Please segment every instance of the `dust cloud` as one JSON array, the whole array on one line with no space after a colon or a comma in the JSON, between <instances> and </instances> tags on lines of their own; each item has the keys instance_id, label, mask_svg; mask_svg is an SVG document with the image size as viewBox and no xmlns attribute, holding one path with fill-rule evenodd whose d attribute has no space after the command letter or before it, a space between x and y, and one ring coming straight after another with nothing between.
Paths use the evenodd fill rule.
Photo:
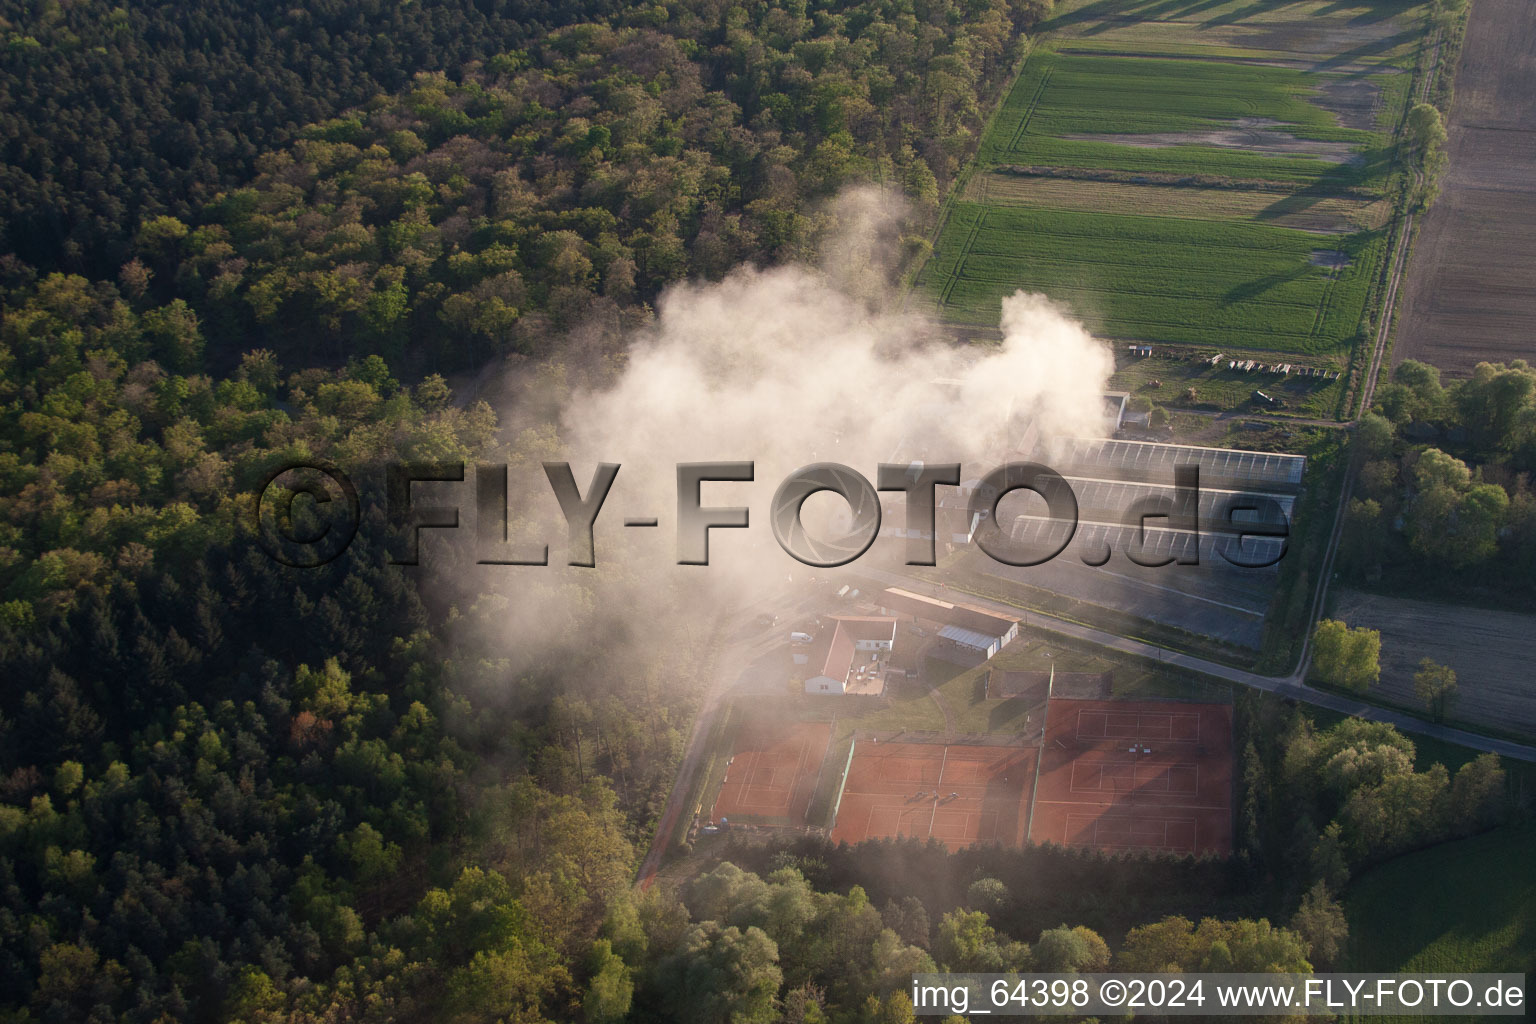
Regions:
<instances>
[{"instance_id":1,"label":"dust cloud","mask_svg":"<svg viewBox=\"0 0 1536 1024\"><path fill-rule=\"evenodd\" d=\"M627 366L614 387L573 395L558 430L583 485L597 460L623 465L609 501L617 508L609 527L626 515L656 515L669 525L676 502L673 468L679 462L750 460L756 464L755 483L706 486L705 504L750 505L766 536L766 509L779 480L798 467L818 461L840 462L874 480L879 462L962 462L967 477L980 475L1018 446L1032 422L1044 433L1102 434L1101 396L1113 367L1109 349L1045 296L1020 291L1002 300L1001 343L960 345L948 339L926 318L900 310L880 268L894 218L865 192L839 200L844 228L835 233L821 267L740 268L719 282L678 284L660 298L654 323L631 342ZM734 547L740 542L718 530L711 541Z\"/></svg>"},{"instance_id":2,"label":"dust cloud","mask_svg":"<svg viewBox=\"0 0 1536 1024\"><path fill-rule=\"evenodd\" d=\"M1108 348L1045 296L1019 291L1002 300L1000 343L958 343L924 315L900 309L902 298L889 282L897 248L900 208L878 192L864 188L841 195L826 211L830 225L819 266L740 267L720 281L679 283L660 296L652 321L628 340L624 365L607 387L572 391L559 412L555 458L568 459L584 496L600 461L622 466L594 529L596 569L565 568L565 525L536 461L514 466L513 501L523 535L549 544L550 567L486 567L459 581L506 595L502 633L525 641L567 634L574 621L607 620L607 636L672 636L671 621L752 601L772 587L819 572L792 560L775 542L767 520L773 492L788 473L811 462L841 462L874 482L879 462L961 462L965 479L980 476L1016 451L1033 423L1041 434L1102 434L1102 394L1114 364ZM710 531L710 566L676 566L676 463L747 460L756 464L753 483L704 483L702 505L750 507L751 527ZM846 506L836 496L818 495L806 504L807 514ZM625 528L625 517L656 517L655 529ZM867 559L886 547L900 552L902 540L881 536Z\"/></svg>"}]
</instances>

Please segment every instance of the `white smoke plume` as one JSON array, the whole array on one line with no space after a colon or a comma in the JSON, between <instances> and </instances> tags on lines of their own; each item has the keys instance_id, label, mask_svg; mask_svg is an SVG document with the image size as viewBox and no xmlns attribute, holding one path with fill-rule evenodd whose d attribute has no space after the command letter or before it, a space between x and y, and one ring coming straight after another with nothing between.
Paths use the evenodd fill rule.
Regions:
<instances>
[{"instance_id":1,"label":"white smoke plume","mask_svg":"<svg viewBox=\"0 0 1536 1024\"><path fill-rule=\"evenodd\" d=\"M948 462L1000 453L1034 419L1056 432L1102 432L1102 392L1112 367L1107 349L1043 295L1018 292L1002 301L1003 342L996 346L959 346L929 341L926 322L906 314L871 314L814 270L793 266L764 270L741 268L719 283L679 285L662 297L655 326L635 341L623 378L612 390L575 396L560 431L574 457L644 464L745 457L784 468L834 456L873 476L873 463L905 451Z\"/></svg>"},{"instance_id":2,"label":"white smoke plume","mask_svg":"<svg viewBox=\"0 0 1536 1024\"><path fill-rule=\"evenodd\" d=\"M866 189L835 201L822 266L741 267L720 281L678 284L658 299L654 320L628 341L627 360L611 386L573 393L560 413L559 446L584 494L597 462L619 463L622 468L597 521L595 569L564 569L564 523L534 462L513 485L550 545L550 568L495 568L502 581L485 587L513 597L503 635L528 641L556 632L538 624L570 620L558 579L577 574L585 616L611 617L615 635L635 636L640 618L667 634L665 618L720 608L718 594L745 595L763 582L816 573L779 550L767 514L775 488L790 471L813 462L841 462L875 481L879 462L960 462L966 479L981 476L1016 450L1032 422L1042 435L1103 433L1102 395L1114 362L1108 348L1045 296L1019 291L1002 301L1001 343L957 343L924 316L899 310L899 299L884 282L897 240L894 204ZM755 462L755 482L704 484L704 506L749 506L751 529L711 531L709 567L676 566L676 463L723 460ZM627 516L659 518L660 529L625 530ZM842 500L823 493L806 502L808 517ZM875 544L899 551L902 540L882 537Z\"/></svg>"},{"instance_id":3,"label":"white smoke plume","mask_svg":"<svg viewBox=\"0 0 1536 1024\"><path fill-rule=\"evenodd\" d=\"M1044 433L1102 434L1102 394L1113 367L1110 351L1044 296L1020 291L1002 301L1001 343L961 345L941 338L924 317L870 307L862 296L851 295L827 272L793 265L766 270L742 267L718 283L680 284L660 298L654 325L633 341L627 366L614 387L573 397L559 431L582 483L597 460L623 464L612 500L639 501L632 514L662 514L674 503L672 466L680 461L749 460L756 462L756 483L721 485L720 499L705 498L706 504L750 504L758 522L779 480L798 467L821 460L842 463L874 480L879 462L961 462L966 477L980 476L1017 447L1032 422Z\"/></svg>"}]
</instances>

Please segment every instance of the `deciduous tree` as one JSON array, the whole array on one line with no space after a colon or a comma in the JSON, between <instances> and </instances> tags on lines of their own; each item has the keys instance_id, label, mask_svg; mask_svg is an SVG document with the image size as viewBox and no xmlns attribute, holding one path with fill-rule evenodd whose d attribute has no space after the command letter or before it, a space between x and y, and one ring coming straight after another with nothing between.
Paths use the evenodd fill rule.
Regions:
<instances>
[{"instance_id":1,"label":"deciduous tree","mask_svg":"<svg viewBox=\"0 0 1536 1024\"><path fill-rule=\"evenodd\" d=\"M1339 620L1321 620L1315 629L1313 639L1313 670L1319 679L1328 684L1362 692L1376 683L1379 678L1380 632L1362 627L1352 629Z\"/></svg>"},{"instance_id":2,"label":"deciduous tree","mask_svg":"<svg viewBox=\"0 0 1536 1024\"><path fill-rule=\"evenodd\" d=\"M1414 676L1414 692L1436 721L1443 721L1458 692L1456 673L1449 666L1441 665L1427 657L1422 659Z\"/></svg>"}]
</instances>

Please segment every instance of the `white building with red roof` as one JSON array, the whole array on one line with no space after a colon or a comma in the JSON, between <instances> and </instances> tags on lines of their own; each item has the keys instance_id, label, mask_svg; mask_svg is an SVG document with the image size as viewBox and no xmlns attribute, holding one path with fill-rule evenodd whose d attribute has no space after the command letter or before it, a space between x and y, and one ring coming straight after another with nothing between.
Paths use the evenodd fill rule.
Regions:
<instances>
[{"instance_id":1,"label":"white building with red roof","mask_svg":"<svg viewBox=\"0 0 1536 1024\"><path fill-rule=\"evenodd\" d=\"M886 661L894 646L897 619L889 616L838 616L831 619L831 628L822 631L807 655L808 672L804 691L809 694L861 695L877 696L884 692Z\"/></svg>"}]
</instances>

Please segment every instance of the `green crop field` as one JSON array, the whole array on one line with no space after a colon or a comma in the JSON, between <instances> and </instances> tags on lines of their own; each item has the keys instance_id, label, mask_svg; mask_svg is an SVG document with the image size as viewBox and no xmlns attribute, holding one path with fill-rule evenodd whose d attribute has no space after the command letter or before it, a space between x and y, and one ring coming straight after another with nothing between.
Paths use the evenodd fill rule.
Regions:
<instances>
[{"instance_id":1,"label":"green crop field","mask_svg":"<svg viewBox=\"0 0 1536 1024\"><path fill-rule=\"evenodd\" d=\"M1394 133L1405 109L1425 25L1424 4L1362 2L1066 0L1032 52L984 135L965 188L950 201L931 257L916 278L920 296L943 320L973 328L997 326L1002 298L1018 290L1041 292L1063 305L1101 337L1231 354L1256 353L1340 369L1348 366L1386 256L1396 156ZM1294 412L1334 414L1345 386L1306 386ZM1245 400L1245 388L1214 375L1197 394L1201 403ZM1197 383L1175 373L1153 390L1181 395Z\"/></svg>"},{"instance_id":2,"label":"green crop field","mask_svg":"<svg viewBox=\"0 0 1536 1024\"><path fill-rule=\"evenodd\" d=\"M996 324L1002 297L1021 287L1044 293L1067 306L1096 333L1113 337L1203 346L1236 347L1315 356L1340 354L1351 342L1364 307L1371 270L1378 265L1383 236L1380 231L1333 237L1263 224L1166 217L956 204L924 275L937 286L938 309L948 319L963 323ZM1312 263L1314 253L1334 247L1345 253L1351 262L1340 270Z\"/></svg>"},{"instance_id":3,"label":"green crop field","mask_svg":"<svg viewBox=\"0 0 1536 1024\"><path fill-rule=\"evenodd\" d=\"M1536 828L1508 828L1399 857L1365 874L1348 889L1345 903L1350 928L1348 969L1358 971L1407 972L1534 972L1536 963L1531 950L1536 947L1536 858L1531 855Z\"/></svg>"},{"instance_id":4,"label":"green crop field","mask_svg":"<svg viewBox=\"0 0 1536 1024\"><path fill-rule=\"evenodd\" d=\"M1203 60L1063 54L1044 46L1029 59L981 146L982 162L1102 168L1298 182L1330 181L1353 186L1379 178L1389 161L1385 136L1379 132L1342 126L1337 115L1316 102L1324 86L1344 76L1306 72L1293 68ZM1202 134L1242 128L1253 141L1253 149L1200 144ZM1156 146L1126 144L1123 136L1143 136L1156 141ZM1120 136L1111 142L1073 136Z\"/></svg>"},{"instance_id":5,"label":"green crop field","mask_svg":"<svg viewBox=\"0 0 1536 1024\"><path fill-rule=\"evenodd\" d=\"M1313 74L1293 68L1199 60L1063 54L1044 49L1032 58L1027 73L1020 76L1010 96L1009 107L1029 118L1022 126L1032 133L1061 135L1076 132L1135 132L1198 130L1237 117L1266 117L1292 126L1292 133L1307 138L1359 143L1367 140L1370 133L1339 127L1332 113L1309 101L1326 81L1343 76ZM1022 104L1027 96L1034 100L1028 108Z\"/></svg>"}]
</instances>

